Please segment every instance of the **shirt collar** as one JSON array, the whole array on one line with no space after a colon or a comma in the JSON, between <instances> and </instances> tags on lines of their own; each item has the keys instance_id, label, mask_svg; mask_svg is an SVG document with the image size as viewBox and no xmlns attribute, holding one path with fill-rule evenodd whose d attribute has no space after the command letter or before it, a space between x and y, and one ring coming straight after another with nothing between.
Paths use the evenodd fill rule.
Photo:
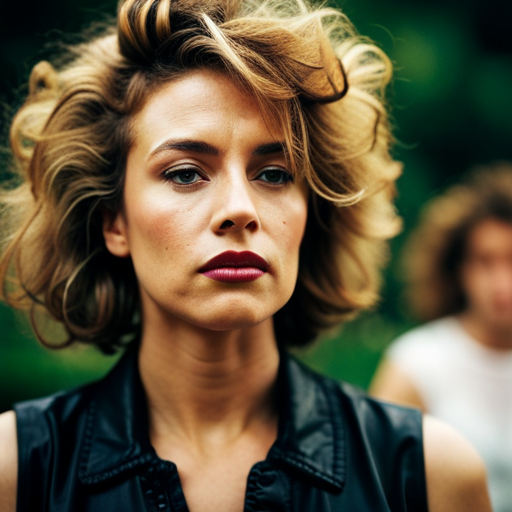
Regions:
<instances>
[{"instance_id":1,"label":"shirt collar","mask_svg":"<svg viewBox=\"0 0 512 512\"><path fill-rule=\"evenodd\" d=\"M334 382L319 377L282 351L279 373L280 407L280 419L278 437L267 457L287 467L321 486L336 492L343 488L345 479L345 438L338 387ZM91 393L81 454L79 478L86 485L105 483L112 479L125 478L158 457L149 441L147 413L147 405L138 370L137 347L130 348L107 377L90 388Z\"/></svg>"}]
</instances>

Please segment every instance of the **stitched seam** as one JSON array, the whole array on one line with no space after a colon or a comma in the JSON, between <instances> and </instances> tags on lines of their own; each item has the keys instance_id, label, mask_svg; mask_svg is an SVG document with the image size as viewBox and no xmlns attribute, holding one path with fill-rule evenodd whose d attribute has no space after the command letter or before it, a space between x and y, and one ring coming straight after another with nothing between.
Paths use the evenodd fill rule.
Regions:
<instances>
[{"instance_id":1,"label":"stitched seam","mask_svg":"<svg viewBox=\"0 0 512 512\"><path fill-rule=\"evenodd\" d=\"M276 455L282 460L290 465L303 470L308 473L333 485L337 487L343 485L343 481L339 479L332 477L316 467L312 462L303 458L297 454L293 454L293 456L285 455L282 451L278 449Z\"/></svg>"},{"instance_id":2,"label":"stitched seam","mask_svg":"<svg viewBox=\"0 0 512 512\"><path fill-rule=\"evenodd\" d=\"M340 449L340 467L341 475L344 484L346 480L348 468L347 463L347 430L346 425L347 425L344 407L343 404L346 399L342 389L342 385L338 381L337 385L333 383L333 400L335 395L337 398L337 405L339 412L339 419L336 423L337 428L340 433L339 443Z\"/></svg>"},{"instance_id":3,"label":"stitched seam","mask_svg":"<svg viewBox=\"0 0 512 512\"><path fill-rule=\"evenodd\" d=\"M285 512L291 512L291 510L295 510L295 508L292 509L291 504L292 506L292 485L287 475L283 473L281 473L283 478L285 479L287 487L287 493L288 499L286 499L285 504Z\"/></svg>"},{"instance_id":4,"label":"stitched seam","mask_svg":"<svg viewBox=\"0 0 512 512\"><path fill-rule=\"evenodd\" d=\"M89 485L94 484L100 483L120 475L132 469L145 464L153 458L152 454L146 454L109 470L106 470L90 476L86 477L82 477L82 482Z\"/></svg>"},{"instance_id":5,"label":"stitched seam","mask_svg":"<svg viewBox=\"0 0 512 512\"><path fill-rule=\"evenodd\" d=\"M346 463L343 456L346 445L344 426L341 420L341 408L339 398L339 388L336 383L329 381L329 383L322 381L321 384L326 395L329 407L330 418L333 429L333 442L335 447L333 461L333 471L334 475L340 474L340 478L336 478L337 480L341 480L343 486L346 475Z\"/></svg>"},{"instance_id":6,"label":"stitched seam","mask_svg":"<svg viewBox=\"0 0 512 512\"><path fill-rule=\"evenodd\" d=\"M84 476L87 472L87 465L89 458L92 444L93 428L93 423L96 413L96 400L92 399L91 400L86 421L85 432L85 439L84 441L82 457L79 468L79 474L80 478L85 478Z\"/></svg>"},{"instance_id":7,"label":"stitched seam","mask_svg":"<svg viewBox=\"0 0 512 512\"><path fill-rule=\"evenodd\" d=\"M94 432L93 426L97 413L97 400L91 399L87 416L85 430L85 437L82 452L82 456L79 468L79 477L82 482L87 485L96 484L117 476L140 465L145 464L153 458L153 454L144 454L130 461L130 456L125 457L106 469L90 474L87 467L92 447Z\"/></svg>"},{"instance_id":8,"label":"stitched seam","mask_svg":"<svg viewBox=\"0 0 512 512\"><path fill-rule=\"evenodd\" d=\"M254 510L257 504L256 495L257 488L256 483L259 478L261 474L260 466L256 465L250 470L249 479L247 483L247 487L246 491L245 498L244 512L250 512Z\"/></svg>"}]
</instances>

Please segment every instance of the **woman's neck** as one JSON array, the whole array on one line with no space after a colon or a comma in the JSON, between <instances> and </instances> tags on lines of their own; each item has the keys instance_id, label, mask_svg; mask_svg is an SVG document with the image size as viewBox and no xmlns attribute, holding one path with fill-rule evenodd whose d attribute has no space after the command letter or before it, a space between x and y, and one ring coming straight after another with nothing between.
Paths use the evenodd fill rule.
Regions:
<instances>
[{"instance_id":1,"label":"woman's neck","mask_svg":"<svg viewBox=\"0 0 512 512\"><path fill-rule=\"evenodd\" d=\"M278 373L279 356L271 318L260 325L251 328L227 332L208 331L177 320L170 326L148 329L143 332L139 361L141 378L146 392L149 406L150 434L153 442L162 445L178 441L208 450L213 445L229 445L246 433L258 435L262 431L275 433L277 429L277 415L274 399L274 388Z\"/></svg>"}]
</instances>

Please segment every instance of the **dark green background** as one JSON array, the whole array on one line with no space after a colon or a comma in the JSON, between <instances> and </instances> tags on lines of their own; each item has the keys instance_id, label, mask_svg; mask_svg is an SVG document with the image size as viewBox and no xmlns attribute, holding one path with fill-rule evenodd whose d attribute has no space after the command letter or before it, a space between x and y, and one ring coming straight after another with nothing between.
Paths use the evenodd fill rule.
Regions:
<instances>
[{"instance_id":1,"label":"dark green background","mask_svg":"<svg viewBox=\"0 0 512 512\"><path fill-rule=\"evenodd\" d=\"M400 268L397 256L407 234L416 222L421 205L430 197L460 178L461 173L473 165L499 160L512 160L512 38L510 34L511 3L497 0L480 1L402 0L340 0L338 5L348 14L360 32L373 38L392 58L396 71L390 94L398 143L394 155L405 163L405 171L399 182L397 205L405 222L405 231L392 244L394 260L386 274L386 284L380 309L346 326L341 333L322 341L303 355L310 364L328 374L367 386L382 351L392 338L412 325L400 300ZM22 100L26 79L31 68L37 61L48 56L46 45L61 40L63 33L72 34L93 21L115 13L115 0L56 0L32 1L0 0L0 94L3 104L0 120L3 135L7 128L6 120ZM81 346L58 352L43 349L34 342L26 321L0 305L0 411L10 407L13 401L45 394L75 385L103 374L114 361ZM6 170L0 166L0 180Z\"/></svg>"}]
</instances>

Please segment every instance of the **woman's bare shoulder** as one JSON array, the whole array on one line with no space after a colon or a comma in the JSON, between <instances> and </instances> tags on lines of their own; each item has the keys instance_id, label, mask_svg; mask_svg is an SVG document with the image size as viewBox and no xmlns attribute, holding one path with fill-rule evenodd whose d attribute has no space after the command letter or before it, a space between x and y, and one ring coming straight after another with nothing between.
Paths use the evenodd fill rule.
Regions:
<instances>
[{"instance_id":1,"label":"woman's bare shoulder","mask_svg":"<svg viewBox=\"0 0 512 512\"><path fill-rule=\"evenodd\" d=\"M429 416L425 416L424 423L424 444L429 508L429 512L492 512L487 487L486 469L482 460L476 451L464 437L451 427L442 422Z\"/></svg>"},{"instance_id":2,"label":"woman's bare shoulder","mask_svg":"<svg viewBox=\"0 0 512 512\"><path fill-rule=\"evenodd\" d=\"M0 458L0 512L15 512L16 508L17 474L18 472L18 456L16 426L16 419L14 411L9 411L0 415L0 452L2 455Z\"/></svg>"}]
</instances>

